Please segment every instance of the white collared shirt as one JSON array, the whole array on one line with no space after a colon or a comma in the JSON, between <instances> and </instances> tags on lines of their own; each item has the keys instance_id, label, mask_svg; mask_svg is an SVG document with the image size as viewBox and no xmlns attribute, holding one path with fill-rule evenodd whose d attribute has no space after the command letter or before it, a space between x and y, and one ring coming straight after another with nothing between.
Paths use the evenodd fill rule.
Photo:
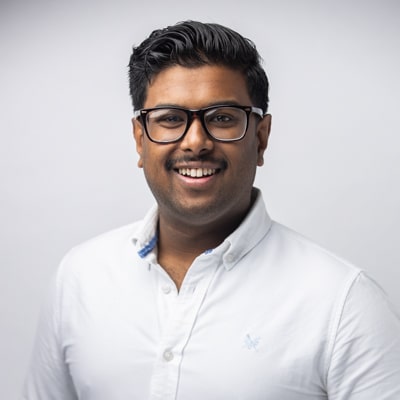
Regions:
<instances>
[{"instance_id":1,"label":"white collared shirt","mask_svg":"<svg viewBox=\"0 0 400 400\"><path fill-rule=\"evenodd\" d=\"M25 385L23 399L30 400L262 400L391 400L400 399L400 320L381 290L366 274L269 218L260 192L255 204L240 227L219 246L200 255L190 267L178 293L172 280L157 263L156 246L157 207L153 208L143 221L112 231L74 248L64 259L59 269L41 317L31 366Z\"/></svg>"}]
</instances>

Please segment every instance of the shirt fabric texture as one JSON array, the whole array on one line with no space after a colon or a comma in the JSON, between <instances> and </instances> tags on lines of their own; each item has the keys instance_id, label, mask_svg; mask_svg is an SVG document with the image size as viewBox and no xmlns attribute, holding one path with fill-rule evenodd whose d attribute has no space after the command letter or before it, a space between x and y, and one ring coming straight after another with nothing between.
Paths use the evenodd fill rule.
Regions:
<instances>
[{"instance_id":1,"label":"shirt fabric texture","mask_svg":"<svg viewBox=\"0 0 400 400\"><path fill-rule=\"evenodd\" d=\"M40 319L31 365L24 388L24 400L249 400L400 400L400 319L379 286L361 270L333 255L297 233L271 220L266 211L260 191L257 200L245 220L221 245L202 254L193 262L178 293L173 281L157 262L157 206L153 207L142 221L111 231L74 248L64 258L57 272Z\"/></svg>"}]
</instances>

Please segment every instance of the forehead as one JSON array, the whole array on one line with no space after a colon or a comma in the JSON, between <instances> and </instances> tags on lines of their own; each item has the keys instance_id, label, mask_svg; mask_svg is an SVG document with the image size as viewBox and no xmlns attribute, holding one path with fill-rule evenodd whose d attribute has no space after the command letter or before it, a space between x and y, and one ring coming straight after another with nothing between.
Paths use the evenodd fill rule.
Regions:
<instances>
[{"instance_id":1,"label":"forehead","mask_svg":"<svg viewBox=\"0 0 400 400\"><path fill-rule=\"evenodd\" d=\"M214 104L230 104L251 105L250 97L248 91L244 75L239 71L231 69L227 67L215 65L207 65L193 68L178 66L173 66L166 69L157 74L149 85L147 91L147 96L144 105L145 109L164 105L173 105L191 108L199 108Z\"/></svg>"}]
</instances>

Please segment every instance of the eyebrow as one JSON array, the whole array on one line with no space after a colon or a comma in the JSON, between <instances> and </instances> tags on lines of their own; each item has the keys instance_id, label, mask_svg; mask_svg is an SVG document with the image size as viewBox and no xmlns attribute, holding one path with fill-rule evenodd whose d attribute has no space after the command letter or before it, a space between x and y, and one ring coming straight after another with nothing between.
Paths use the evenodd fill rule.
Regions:
<instances>
[{"instance_id":1,"label":"eyebrow","mask_svg":"<svg viewBox=\"0 0 400 400\"><path fill-rule=\"evenodd\" d=\"M206 108L216 106L226 105L231 106L229 105L235 106L239 106L246 105L248 104L241 104L240 102L233 100L220 100L218 101L212 102L205 105L200 108ZM188 109L192 109L194 108L189 108L182 105L183 104L171 103L161 103L149 108L173 107Z\"/></svg>"}]
</instances>

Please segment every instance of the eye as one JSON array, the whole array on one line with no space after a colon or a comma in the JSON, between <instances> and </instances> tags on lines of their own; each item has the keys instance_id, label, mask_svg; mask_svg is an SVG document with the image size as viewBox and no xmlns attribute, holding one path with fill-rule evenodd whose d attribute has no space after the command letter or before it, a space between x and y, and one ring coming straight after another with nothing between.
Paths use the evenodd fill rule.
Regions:
<instances>
[{"instance_id":1,"label":"eye","mask_svg":"<svg viewBox=\"0 0 400 400\"><path fill-rule=\"evenodd\" d=\"M219 109L213 110L206 116L206 120L207 124L215 127L226 128L237 125L240 120L240 113L238 113L236 109L228 108L221 108Z\"/></svg>"},{"instance_id":2,"label":"eye","mask_svg":"<svg viewBox=\"0 0 400 400\"><path fill-rule=\"evenodd\" d=\"M157 120L157 122L174 123L178 123L183 121L182 117L180 115L174 114L168 114L170 115L166 115L160 116Z\"/></svg>"},{"instance_id":3,"label":"eye","mask_svg":"<svg viewBox=\"0 0 400 400\"><path fill-rule=\"evenodd\" d=\"M231 121L232 120L231 116L225 115L217 115L213 117L212 121L214 121L218 123L227 123Z\"/></svg>"},{"instance_id":4,"label":"eye","mask_svg":"<svg viewBox=\"0 0 400 400\"><path fill-rule=\"evenodd\" d=\"M181 126L186 123L186 114L180 110L168 109L163 109L161 110L154 110L149 114L148 119L148 123L162 127L162 128L171 129Z\"/></svg>"}]
</instances>

